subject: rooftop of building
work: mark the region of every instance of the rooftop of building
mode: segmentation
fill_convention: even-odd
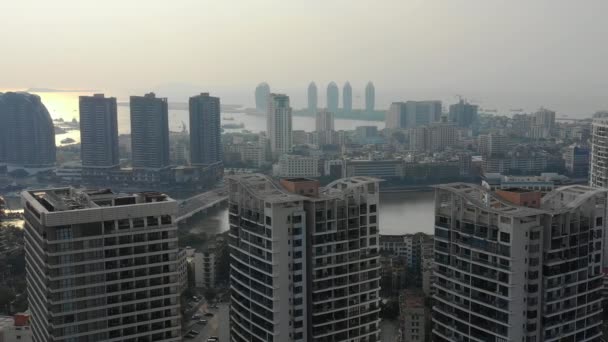
[[[132,194],[120,193],[116,193],[109,189],[78,189],[71,187],[59,188],[36,190],[29,190],[23,192],[24,197],[33,199],[39,203],[48,212],[55,212],[94,208],[133,205],[156,202],[170,202],[174,200],[165,194],[158,192],[144,192]]]
[[[13,326],[15,321],[13,316],[0,316],[0,330],[10,326]]]
[[[227,176],[227,178],[237,182],[249,190],[253,194],[260,198],[262,198],[266,201],[275,203],[307,200],[307,197],[291,193],[285,190],[270,177],[259,173],[253,174],[240,174]]]
[[[425,304],[425,298],[423,293],[417,291],[409,290],[405,290],[400,297],[401,301],[402,308],[424,308]]]
[[[556,211],[566,211],[577,207],[589,199],[599,194],[603,194],[603,200],[606,201],[606,194],[608,190],[601,188],[597,188],[581,185],[571,185],[558,188],[544,196],[541,201],[541,209]]]
[[[545,211],[532,208],[524,207],[515,205],[499,197],[492,192],[481,186],[474,184],[458,182],[456,183],[443,184],[434,186],[434,188],[448,191],[462,196],[475,205],[486,209],[489,211],[514,217],[519,217],[530,216],[545,213]]]
[[[319,197],[313,198],[297,194],[290,192],[282,186],[276,181],[270,177],[262,174],[241,174],[237,175],[226,176],[230,179],[239,183],[249,189],[252,193],[268,202],[272,202],[276,203],[308,200],[323,199],[336,196],[346,190],[354,187],[377,183],[381,180],[373,177],[367,177],[361,176],[345,178],[340,179],[333,182],[324,187],[319,188]],[[317,182],[316,180],[307,178],[286,178],[285,180],[289,182]]]

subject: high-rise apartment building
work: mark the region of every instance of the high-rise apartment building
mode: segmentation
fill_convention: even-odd
[[[368,82],[365,88],[365,110],[368,114],[369,113],[373,112],[375,109],[375,88],[374,84],[370,81],[371,82]]]
[[[601,187],[608,188],[608,112],[599,112],[594,115],[592,126],[592,142],[590,158],[590,185],[594,187]]]
[[[323,146],[321,145],[333,144],[336,142],[335,135],[336,135],[334,125],[334,113],[330,112],[326,109],[322,109],[316,113],[316,130],[318,145]]]
[[[283,180],[279,183],[261,174],[230,176],[229,183],[229,243],[231,250],[231,337],[235,342],[248,341],[357,341],[362,342],[379,341],[379,281],[378,226],[379,188],[377,179],[365,177],[343,178],[321,189],[317,181],[300,178]]]
[[[352,112],[352,88],[349,82],[348,81],[344,84],[343,91],[343,112],[348,113]]]
[[[292,113],[289,96],[282,94],[273,94],[269,94],[268,101],[267,124],[267,132],[269,139],[270,149],[273,159],[277,159],[282,154],[290,152],[293,144]]]
[[[327,88],[326,101],[327,110],[328,110],[333,113],[337,113],[338,112],[339,100],[339,90],[335,82],[330,82]]]
[[[440,123],[417,127],[409,130],[410,144],[410,150],[417,151],[436,152],[440,152],[450,147],[453,147],[456,141],[456,130],[455,125]]]
[[[166,98],[157,98],[154,93],[149,93],[144,96],[130,96],[131,133],[132,155],[132,163],[134,168],[157,169],[166,167],[170,164],[169,149],[168,103]]]
[[[5,93],[0,93],[0,164],[5,163],[12,166],[30,168],[47,168],[55,165],[56,157],[55,132],[51,116],[39,97],[33,94],[9,92]]]
[[[260,112],[264,113],[267,111],[268,97],[270,94],[270,88],[268,84],[269,83],[263,82],[256,87],[255,91],[255,95],[256,109]]]
[[[587,146],[580,146],[575,144],[568,147],[564,153],[563,158],[565,163],[565,167],[568,174],[574,177],[579,178],[589,178],[590,152],[590,148]]]
[[[514,189],[491,192],[477,185],[455,183],[436,186],[435,223],[434,272],[436,277],[433,313],[433,341],[599,341],[602,334],[602,252],[605,239],[606,191],[578,185],[562,187],[542,197],[539,192]]]
[[[467,128],[471,128],[478,119],[478,106],[470,104],[465,101],[462,98],[459,103],[450,105],[448,117],[449,121],[455,124],[459,127]]]
[[[406,102],[395,102],[391,104],[385,120],[386,122],[386,127],[390,129],[400,129],[413,128],[441,121],[442,107],[441,101],[408,101]]]
[[[555,118],[556,114],[555,112],[545,108],[540,108],[534,115],[534,124],[537,125],[541,126],[551,131],[554,129],[555,125]]]
[[[22,192],[25,220],[26,279],[35,342],[61,341],[181,341],[180,286],[177,256],[178,252],[177,227],[174,220],[178,209],[177,202],[163,194],[152,192],[129,195],[114,193],[108,190],[82,190],[71,188],[42,189]]]
[[[493,133],[489,133],[491,134],[479,135],[478,140],[478,152],[484,157],[500,157],[504,155],[507,151],[509,149],[507,136]]]
[[[209,96],[209,93],[201,93],[201,94],[190,98],[189,103],[190,127],[190,161],[192,165],[212,165],[222,161],[221,127],[220,108],[220,98]]]
[[[83,169],[89,169],[92,173],[96,169],[102,171],[111,168],[117,168],[119,164],[118,131],[117,120],[117,103],[115,97],[107,98],[102,94],[96,94],[92,96],[79,96],[80,125],[81,145],[81,157]]]
[[[317,132],[332,131],[334,131],[334,121],[335,123],[334,117],[334,113],[331,112],[327,110],[320,110],[316,115],[315,125],[316,129]]]
[[[315,113],[317,112],[318,104],[318,92],[316,84],[313,82],[311,82],[308,87],[307,93],[308,99],[308,111],[311,113]]]

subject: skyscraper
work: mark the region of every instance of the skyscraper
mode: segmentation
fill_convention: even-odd
[[[330,144],[335,144],[335,140],[334,118],[334,114],[327,110],[323,109],[318,111],[316,115],[316,132],[319,146]]]
[[[532,122],[532,126],[529,133],[530,137],[535,139],[542,138],[549,138],[554,133],[555,123],[555,112],[544,108],[541,108],[534,114]]]
[[[268,101],[267,99],[270,93],[270,89],[269,85],[265,82],[263,82],[258,85],[255,90],[255,94],[256,108],[259,112],[261,112],[265,113],[267,110],[267,105]]]
[[[334,113],[331,112],[327,110],[321,110],[317,113],[315,122],[316,126],[316,131],[318,132],[329,131],[333,131],[334,129]]]
[[[94,170],[95,169],[101,169],[115,168],[119,166],[117,114],[117,105],[116,98],[107,98],[102,94],[96,94],[92,96],[79,96],[80,123],[81,145],[81,158],[83,168]]]
[[[352,88],[349,82],[347,81],[344,86],[343,89],[343,108],[344,112],[348,113],[352,112]]]
[[[318,102],[318,93],[316,84],[313,82],[311,82],[308,87],[308,93],[307,91],[308,101],[308,111],[311,113],[315,113],[317,112]]]
[[[434,273],[436,277],[433,311],[433,341],[599,341],[602,334],[602,255],[606,224],[606,191],[578,185],[562,187],[542,197],[539,192],[517,189],[490,191],[472,184],[455,183],[436,186],[435,223]]]
[[[23,191],[22,198],[25,215],[25,238],[26,274],[29,308],[32,314],[32,329],[35,342],[52,341],[157,341],[174,342],[181,341],[181,319],[180,315],[177,228],[174,220],[178,209],[177,202],[163,194],[152,192],[131,195],[113,193],[109,190],[82,190],[71,188]]]
[[[220,98],[209,96],[209,93],[201,93],[200,95],[194,96],[189,99],[190,133],[190,143],[191,165],[211,165],[222,161],[222,154],[220,112]]]
[[[290,101],[289,96],[282,94],[277,94],[271,93],[268,98],[267,127],[267,132],[270,144],[270,151],[274,159],[277,159],[282,154],[290,152],[293,144],[292,119],[292,109],[290,106]]]
[[[39,96],[26,93],[0,93],[0,163],[5,163],[19,167],[30,167],[34,168],[51,166],[55,164],[56,157],[55,134],[52,120],[50,115]]]
[[[367,83],[365,90],[365,110],[368,114],[369,113],[373,112],[375,108],[375,89],[374,85],[371,81]]]
[[[608,188],[608,112],[599,112],[594,115],[592,123],[592,141],[590,157],[590,185],[593,187],[599,187]]]
[[[391,104],[385,120],[387,128],[394,129],[414,128],[419,126],[426,125],[436,122],[439,122],[442,114],[442,106],[441,101],[409,101],[405,102],[395,102]]]
[[[339,91],[337,86],[335,82],[330,82],[327,88],[327,94],[326,99],[327,103],[327,110],[328,110],[334,114],[338,112],[339,96]]]
[[[231,250],[231,335],[234,341],[242,342],[255,340],[266,341],[379,341],[380,274],[379,269],[379,191],[378,180],[366,177],[355,177],[336,181],[321,189],[318,181],[300,178],[280,180],[280,184],[260,174],[233,176],[229,177],[229,242]]]
[[[146,168],[157,169],[165,167],[169,165],[169,137],[168,114],[168,106],[166,98],[156,98],[155,93],[149,93],[144,96],[130,96],[130,103],[131,125],[131,136],[133,167],[138,168]]]
[[[478,106],[470,104],[461,99],[460,99],[459,103],[450,105],[449,110],[448,118],[450,122],[455,123],[458,127],[471,128],[478,118]]]

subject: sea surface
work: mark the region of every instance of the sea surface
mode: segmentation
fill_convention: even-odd
[[[433,235],[434,227],[434,192],[430,191],[412,191],[408,192],[380,193],[380,207],[379,226],[381,234],[401,234],[421,232]],[[223,206],[214,208],[208,211],[206,215],[197,217],[192,219],[186,223],[182,224],[182,228],[187,229],[193,234],[204,233],[212,235],[229,230],[227,206]]]

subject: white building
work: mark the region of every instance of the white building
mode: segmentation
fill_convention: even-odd
[[[316,113],[316,127],[317,145],[321,146],[329,144],[335,144],[337,140],[334,125],[334,113],[330,112],[326,109],[322,109]]]
[[[578,185],[562,187],[544,196],[539,204],[540,192],[498,190],[494,193],[473,184],[454,183],[436,186],[435,233],[435,290],[433,312],[433,341],[574,341],[599,341],[602,335],[602,253],[605,236],[606,191]]]
[[[30,317],[29,313],[19,313],[15,315],[8,317],[0,317],[0,342],[33,342],[33,335],[30,323]]]
[[[290,106],[290,101],[288,96],[283,94],[269,94],[268,101],[267,124],[267,132],[270,144],[270,150],[275,160],[281,155],[290,152],[293,144],[292,113],[292,109]]]
[[[195,281],[195,287],[200,288],[216,288],[216,271],[217,256],[215,252],[214,248],[205,248],[205,250],[201,252],[195,252],[193,259],[193,266]]]
[[[276,170],[275,175],[281,177],[320,177],[319,164],[319,158],[315,156],[305,156],[285,154],[280,156],[277,169]]]
[[[177,255],[177,227],[174,220],[178,210],[177,202],[163,194],[152,192],[133,194],[114,193],[109,190],[80,190],[72,188],[22,191],[25,222],[26,278],[34,341],[121,341],[137,340],[158,341],[181,341],[180,288]]]
[[[250,142],[239,145],[239,149],[241,156],[241,160],[246,163],[250,163],[253,167],[259,167],[263,164],[266,159],[266,152],[265,143],[255,143]]]
[[[601,112],[594,115],[592,126],[592,143],[590,168],[590,185],[594,187],[601,187],[608,188],[608,112]]]
[[[379,341],[379,289],[378,219],[379,191],[378,180],[365,177],[355,177],[334,182],[322,189],[317,181],[304,179],[285,179],[279,184],[262,174],[229,176],[229,207],[231,262],[230,283],[232,291],[230,324],[232,340],[236,342],[249,341],[355,341],[362,342]]]
[[[178,272],[179,276],[180,292],[185,291],[188,287],[188,269],[187,250],[183,248],[179,248],[177,257],[178,263]]]

